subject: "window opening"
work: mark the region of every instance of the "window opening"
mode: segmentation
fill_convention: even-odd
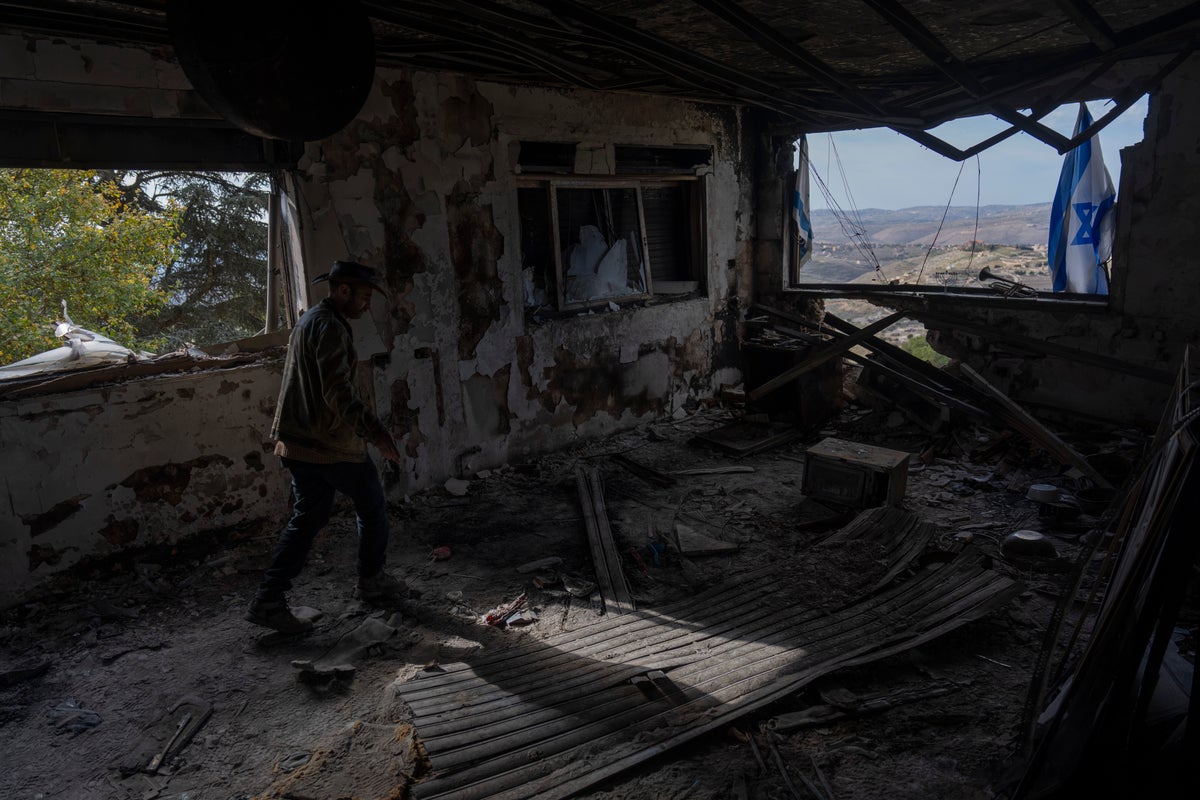
[[[149,170],[0,169],[0,378],[113,362],[122,363],[194,347],[243,339],[289,324],[290,303],[268,302],[268,286],[278,294],[287,281],[269,280],[268,253],[270,174]]]
[[[1103,302],[1102,296],[1054,292],[1047,253],[1052,206],[1065,157],[1023,133],[1012,137],[977,156],[974,168],[934,154],[891,131],[874,129],[809,137],[813,193],[808,210],[815,234],[811,261],[800,266],[794,254],[788,260],[787,282],[794,288],[821,290],[824,295],[940,291],[971,302],[971,298]],[[1119,149],[1140,140],[1148,101],[1144,97],[1099,133],[1106,168],[1115,179],[1119,174]],[[943,136],[981,140],[1003,124],[993,118],[977,117],[947,123],[938,129]],[[1067,104],[1046,117],[1046,123],[1070,135],[1077,120],[1078,104]]]
[[[572,178],[568,180],[540,180],[518,187],[518,199],[526,309],[548,308],[567,311],[691,294],[701,289],[703,241],[702,183],[694,178],[674,180],[655,179],[621,180]]]
[[[556,251],[561,254],[558,264],[561,281],[560,308],[569,309],[599,304],[612,299],[637,299],[649,296],[650,284],[646,264],[640,190],[635,186],[578,186],[551,182],[552,211],[555,215]]]

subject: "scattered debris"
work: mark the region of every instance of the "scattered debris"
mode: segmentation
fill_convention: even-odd
[[[483,617],[482,622],[488,625],[502,628],[507,625],[508,619],[525,607],[527,603],[527,594],[523,593],[516,598],[508,603],[495,607]]]
[[[866,508],[885,504],[899,507],[906,491],[908,461],[910,453],[829,437],[807,449],[802,491],[805,495],[851,507]]]
[[[307,660],[295,660],[291,662],[291,666],[298,670],[297,678],[300,682],[315,686],[327,686],[334,681],[348,682],[355,676],[357,669],[353,664],[343,663],[339,664],[317,663]]]
[[[456,497],[462,497],[468,494],[470,486],[470,481],[456,478],[450,478],[445,482],[444,487],[448,493]]]
[[[860,696],[839,688],[830,689],[821,693],[821,698],[824,702],[800,711],[776,715],[767,721],[766,725],[770,730],[785,732],[824,725],[838,720],[872,714],[902,705],[945,695],[959,689],[958,685],[944,681],[918,686],[902,687],[895,690]]]
[[[745,418],[696,435],[693,440],[700,443],[709,445],[738,456],[744,456],[765,451],[800,438],[802,431],[795,426],[767,421],[757,421]]]
[[[642,479],[654,485],[661,487],[669,487],[674,486],[676,482],[674,478],[657,470],[644,465],[620,453],[610,454],[611,459]]]
[[[1005,536],[1001,543],[1001,551],[1005,556],[1012,557],[1042,558],[1049,559],[1057,558],[1058,554],[1053,542],[1040,532],[1031,530],[1017,530]]]
[[[678,549],[681,554],[691,556],[723,553],[739,549],[737,544],[722,541],[701,533],[686,524],[676,522],[675,529],[678,545]]]
[[[74,698],[69,698],[61,704],[47,710],[46,714],[57,733],[69,732],[76,735],[97,726],[102,722],[102,718],[97,712],[82,708]]]
[[[730,465],[726,466],[703,468],[696,468],[680,470],[676,470],[673,474],[677,476],[700,476],[730,474],[738,474],[753,473],[756,471],[754,467],[741,465]]]

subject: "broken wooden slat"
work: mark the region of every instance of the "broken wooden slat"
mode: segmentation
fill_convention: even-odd
[[[606,610],[618,615],[632,611],[635,607],[624,576],[619,555],[616,550],[608,520],[598,468],[593,467],[589,474],[585,474],[582,467],[576,467],[577,484],[598,582]]]
[[[677,476],[701,476],[725,474],[730,474],[753,473],[756,471],[754,467],[742,465],[730,465],[728,466],[705,468],[694,468],[674,471],[673,474]]]
[[[969,386],[937,367],[872,334],[860,343],[891,365],[895,369],[909,375],[921,378],[923,382],[948,394],[969,390]],[[819,324],[799,316],[766,306],[756,304],[754,308],[768,314],[832,336],[839,341],[843,337],[859,333],[862,329],[828,311],[824,315],[823,322]]]
[[[895,312],[848,336],[830,343],[810,356],[801,363],[786,370],[774,378],[750,391],[747,396],[752,401],[760,399],[767,394],[778,389],[832,359],[841,355],[853,347],[872,337],[875,333],[893,324],[906,316],[908,312]]]
[[[451,798],[564,797],[787,695],[833,669],[900,652],[988,613],[1021,589],[1016,583],[978,567],[965,554],[956,562],[833,615],[806,616],[786,607],[767,627],[760,627],[761,613],[748,608],[741,617],[744,628],[714,639],[668,673],[682,703],[676,707],[660,698],[646,698],[633,686],[607,693],[602,686],[591,687],[589,702],[575,703],[559,723],[548,723],[546,715],[529,718],[527,725],[508,725],[499,730],[517,729],[494,737],[480,730],[481,738],[465,750],[457,746],[452,760],[464,767],[444,770],[438,766],[443,752],[435,745],[429,753],[436,777],[412,786],[416,798]],[[702,618],[668,624],[668,632],[694,636],[703,631]],[[767,604],[780,585],[777,580],[760,583]],[[624,666],[657,669],[639,657],[633,662],[623,658]],[[471,708],[470,696],[462,696],[464,713]],[[419,713],[414,721],[420,734],[424,719]],[[472,752],[482,759],[467,767]],[[551,637],[546,644],[559,644],[563,637]]]
[[[1061,463],[1073,465],[1097,485],[1106,488],[1112,488],[1111,484],[1077,452],[1030,415],[1026,411],[966,364],[960,364],[959,368],[988,398],[998,404],[1000,414],[1004,420],[1046,450]]]

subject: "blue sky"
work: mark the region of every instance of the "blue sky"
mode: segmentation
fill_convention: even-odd
[[[888,128],[831,133],[854,204],[849,203],[828,133],[809,136],[810,157],[815,173],[811,181],[811,204],[814,209],[829,207],[816,182],[819,174],[843,210],[874,208],[895,209],[921,205],[946,206],[961,164],[936,154]],[[1052,202],[1063,159],[1053,148],[1022,132],[979,154],[978,176],[975,157],[967,160],[953,197],[953,206],[975,206],[978,186],[980,205],[1018,205]],[[1142,139],[1148,100],[1144,96],[1098,134],[1105,160],[1114,185],[1118,186],[1120,167],[1119,150]],[[953,120],[931,131],[962,150],[1009,126],[992,116]],[[1042,119],[1043,123],[1069,137],[1077,117],[1078,103],[1064,105]],[[1112,108],[1107,100],[1087,103],[1091,115],[1097,119]]]

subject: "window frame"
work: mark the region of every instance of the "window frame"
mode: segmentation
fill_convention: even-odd
[[[645,218],[640,184],[617,179],[583,180],[574,177],[567,179],[549,181],[547,186],[550,208],[551,235],[554,248],[557,306],[560,311],[582,310],[606,305],[610,302],[619,304],[650,299],[653,295],[651,265],[646,239]],[[568,303],[565,297],[565,278],[562,255],[563,251],[559,216],[558,193],[559,189],[610,189],[633,190],[636,201],[638,225],[638,238],[641,249],[641,270],[646,291]]]
[[[553,265],[555,313],[569,314],[606,307],[611,303],[621,306],[641,302],[669,302],[669,298],[688,299],[695,291],[680,295],[655,293],[652,262],[648,244],[643,188],[667,188],[687,186],[688,195],[684,208],[689,220],[690,271],[695,277],[698,292],[707,294],[707,282],[704,270],[707,259],[705,176],[693,174],[659,173],[655,174],[585,175],[576,174],[526,173],[517,176],[516,189],[537,189],[545,192],[553,253]],[[634,191],[637,203],[638,241],[641,251],[645,291],[579,302],[567,302],[565,295],[565,271],[562,255],[562,238],[559,225],[558,189],[621,189]],[[533,311],[538,307],[526,306],[526,312]]]

